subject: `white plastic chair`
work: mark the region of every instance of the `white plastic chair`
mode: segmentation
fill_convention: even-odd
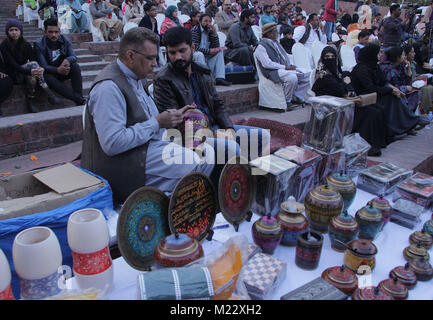
[[[310,97],[314,97],[315,95],[314,91],[312,91],[312,88],[314,84],[315,80],[316,69],[313,69],[310,73],[309,82],[310,80],[310,87],[306,94],[307,100]]]
[[[279,83],[277,84],[270,80],[265,77],[262,73],[257,60],[254,55],[255,62],[257,66],[257,73],[259,80],[258,86],[259,94],[259,100],[258,105],[262,107],[284,110],[288,109],[287,108],[287,103],[285,97],[284,91],[282,85]]]
[[[332,42],[336,42],[340,40],[340,39],[337,33],[332,33],[332,34],[331,38]]]
[[[311,72],[312,68],[310,61],[311,52],[302,44],[298,42],[293,45],[292,50],[293,60],[296,67],[304,72]]]
[[[188,15],[182,14],[178,17],[178,18],[183,24],[187,22],[190,18]]]
[[[82,6],[83,11],[85,11],[87,15],[87,19],[89,24],[89,29],[92,34],[93,41],[96,42],[103,42],[105,41],[101,31],[100,29],[95,27],[93,24],[93,18],[90,12],[89,5],[88,3],[84,3]]]
[[[219,40],[219,46],[221,47],[225,45],[225,43],[227,36],[222,32],[217,32],[217,33]]]
[[[70,33],[69,32],[72,27],[72,20],[71,22],[72,16],[71,18],[72,13],[71,10],[67,10],[69,6],[65,5],[62,5],[57,8],[58,17],[58,21],[60,25],[61,33],[66,34]]]
[[[316,67],[320,58],[322,52],[326,45],[319,41],[314,41],[312,45],[312,52],[314,64],[314,67]]]
[[[160,31],[161,25],[165,18],[165,15],[161,13],[158,13],[155,18],[157,20],[158,28],[158,34]]]
[[[138,27],[138,24],[131,21],[126,21],[126,19],[127,19],[125,15],[124,15],[122,19],[123,27],[123,32],[124,34],[129,30],[133,28]]]
[[[356,64],[355,54],[352,47],[351,47],[347,45],[342,45],[340,51],[340,55],[342,62],[342,70],[345,71],[351,72],[353,68]]]
[[[159,56],[159,62],[160,66],[165,66],[163,65],[167,64],[166,52],[166,48],[165,46],[161,46],[158,54]]]
[[[20,4],[16,9],[16,16],[18,17],[22,15],[23,15],[23,5]]]
[[[251,27],[253,31],[255,36],[256,36],[257,40],[260,40],[262,36],[262,31],[261,27],[254,25]]]

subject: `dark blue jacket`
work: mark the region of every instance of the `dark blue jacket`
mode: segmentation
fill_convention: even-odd
[[[37,60],[40,66],[44,68],[46,72],[53,74],[57,74],[57,67],[62,63],[63,59],[59,59],[57,64],[55,65],[50,64],[50,57],[52,54],[52,50],[48,47],[47,43],[48,39],[45,35],[41,40],[35,42],[34,45]],[[57,42],[60,44],[60,53],[63,57],[67,59],[71,65],[77,62],[77,58],[73,49],[71,43],[68,38],[61,34]]]

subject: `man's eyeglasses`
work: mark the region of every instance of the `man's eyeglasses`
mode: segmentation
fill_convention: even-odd
[[[146,55],[138,51],[132,49],[130,50],[145,57],[147,60],[152,61],[157,59],[157,56],[155,55]]]

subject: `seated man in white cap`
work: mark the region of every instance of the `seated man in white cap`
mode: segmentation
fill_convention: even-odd
[[[304,97],[308,90],[310,85],[309,80],[310,73],[303,73],[297,70],[296,69],[287,53],[277,40],[278,38],[277,23],[267,23],[262,28],[262,39],[259,43],[254,53],[254,55],[258,62],[258,66],[265,77],[276,83],[281,83],[283,87],[287,104],[289,110],[293,108],[293,104],[300,104],[304,103]]]

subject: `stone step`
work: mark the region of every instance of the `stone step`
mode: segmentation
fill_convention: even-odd
[[[104,68],[104,67],[110,63],[103,61],[98,61],[96,62],[87,62],[79,63],[81,71],[98,71],[98,72]]]
[[[82,81],[85,82],[89,81],[93,81],[96,76],[97,76],[100,71],[101,70],[86,70],[88,71],[83,71],[81,72],[82,76]]]
[[[81,66],[81,63],[85,63],[102,61],[103,59],[104,58],[98,55],[84,54],[80,54],[80,55],[76,53],[77,55],[77,59]]]
[[[74,47],[74,51],[77,56],[77,57],[81,55],[91,55],[93,54],[89,51],[91,50],[77,48],[76,50]]]

